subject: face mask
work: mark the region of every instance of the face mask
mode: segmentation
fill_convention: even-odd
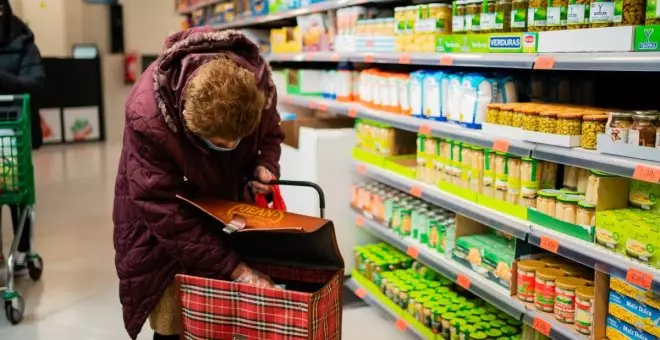
[[[221,152],[226,152],[233,151],[239,144],[241,140],[240,138],[237,140],[233,147],[229,148],[220,147],[216,145],[206,138],[200,137],[200,138],[211,150]]]

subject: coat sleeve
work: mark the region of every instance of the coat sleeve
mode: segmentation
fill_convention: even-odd
[[[128,136],[125,140],[124,150],[128,150],[127,159],[127,169],[129,180],[129,198],[133,206],[127,209],[134,209],[134,216],[143,218],[150,233],[169,254],[183,265],[187,272],[208,277],[220,278],[229,276],[239,261],[237,253],[227,245],[219,235],[203,225],[200,213],[175,197],[176,193],[182,193],[184,186],[184,176],[180,169],[162,148],[165,144],[164,138],[172,138],[167,131],[160,131],[142,120],[128,121],[126,132]],[[160,129],[167,129],[161,125]]]
[[[277,110],[277,93],[275,92],[273,96],[273,103],[271,108],[265,112],[262,118],[262,129],[261,139],[259,142],[259,156],[256,161],[256,166],[262,165],[272,172],[278,179],[280,175],[280,168],[279,163],[281,152],[281,144],[284,139],[285,135],[280,125],[280,116]]]
[[[44,67],[42,61],[39,50],[34,43],[30,43],[26,47],[21,58],[20,72],[17,76],[5,71],[0,70],[0,92],[5,93],[12,93],[16,94],[29,93],[33,93],[37,91],[42,87],[45,77]]]

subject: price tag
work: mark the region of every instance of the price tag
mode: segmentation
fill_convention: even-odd
[[[410,190],[410,194],[415,197],[420,198],[422,195],[422,189],[420,186],[414,185]]]
[[[469,290],[469,289],[471,285],[471,279],[462,274],[459,274],[457,277],[456,282],[457,284],[467,290]]]
[[[303,60],[305,60],[309,61],[313,60],[313,58],[314,54],[312,53],[306,53],[305,55],[304,53]]]
[[[316,109],[318,108],[318,104],[314,101],[310,101],[309,104],[309,108],[312,109]]]
[[[364,57],[364,61],[368,63],[372,63],[374,60],[374,55],[372,54],[366,54]]]
[[[557,253],[559,246],[559,242],[555,239],[551,237],[545,236],[541,236],[540,241],[540,247],[551,252],[556,253]]]
[[[351,107],[348,112],[348,117],[352,118],[356,118],[358,113],[358,110],[356,108],[352,107]]]
[[[652,275],[642,271],[636,269],[630,268],[626,275],[626,281],[641,287],[650,291],[653,279]]]
[[[542,334],[549,337],[551,329],[551,327],[550,323],[538,317],[535,317],[533,321],[533,328]]]
[[[551,56],[538,56],[535,60],[534,67],[532,68],[539,70],[549,70],[553,69],[555,62],[555,58]]]
[[[440,65],[443,66],[452,66],[453,64],[453,56],[449,55],[443,55],[440,60]]]
[[[333,53],[331,56],[331,61],[335,62],[339,61],[339,54],[337,53]]]
[[[421,124],[419,128],[418,133],[422,135],[429,136],[431,135],[431,127],[427,124]]]
[[[355,295],[361,299],[364,299],[366,297],[367,293],[365,289],[361,287],[355,290]]]
[[[356,215],[356,220],[355,222],[356,226],[360,227],[364,227],[365,222],[365,218],[363,216],[359,215],[357,217]]]
[[[498,139],[493,142],[493,144],[492,149],[496,151],[504,152],[507,153],[510,145],[509,141],[502,139]]]
[[[409,53],[402,53],[399,58],[399,63],[402,64],[410,64],[411,61],[411,57]]]
[[[362,164],[359,164],[357,168],[357,173],[360,174],[365,174],[367,170],[367,169],[366,165]]]
[[[328,107],[327,108],[327,104],[323,103],[319,103],[319,110],[323,111],[327,111]]]
[[[635,169],[633,176],[634,179],[655,183],[660,182],[660,168],[646,165],[642,164],[638,164]]]
[[[419,255],[419,251],[416,247],[412,246],[409,246],[406,253],[407,253],[408,257],[409,256],[413,259],[417,259],[418,255]]]
[[[395,326],[399,331],[404,332],[407,330],[407,324],[404,320],[400,319],[398,319],[395,324]]]

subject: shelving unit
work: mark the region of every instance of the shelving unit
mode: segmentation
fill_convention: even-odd
[[[363,118],[387,124],[395,128],[413,132],[430,131],[430,135],[437,137],[449,138],[484,147],[493,147],[495,142],[504,138],[490,135],[480,130],[465,128],[455,124],[438,122],[368,109],[358,104],[337,102],[338,101],[300,96],[282,95],[280,101],[287,104],[326,110],[332,112],[357,118]],[[533,157],[537,159],[586,168],[590,168],[625,177],[632,177],[636,167],[640,164],[660,168],[660,163],[610,155],[580,148],[567,148],[514,140],[506,140],[509,144],[508,152],[523,157]]]
[[[223,2],[225,0],[208,0],[193,6],[189,6],[189,7],[179,11],[179,14],[184,15],[186,15],[197,10],[205,7],[210,6]]]

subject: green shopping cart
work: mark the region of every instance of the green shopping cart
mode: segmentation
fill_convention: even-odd
[[[33,230],[25,227],[30,215],[29,224],[34,220],[35,189],[34,174],[31,151],[30,104],[30,95],[0,95],[0,208],[5,205],[17,206],[18,217],[16,221],[14,236],[6,261],[6,286],[0,288],[5,305],[6,319],[12,324],[17,324],[23,319],[25,308],[24,300],[19,293],[14,290],[14,257],[17,251],[18,245],[24,230]],[[30,278],[36,281],[40,279],[43,268],[43,262],[40,256],[34,252],[30,240],[30,248],[27,254],[27,265]],[[0,255],[2,255],[2,235],[0,231]]]

